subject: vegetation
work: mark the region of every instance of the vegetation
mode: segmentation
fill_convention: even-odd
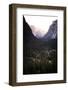
[[[42,49],[38,50],[40,49],[36,49],[28,48],[30,49],[26,49],[26,51],[24,55],[24,62],[23,69],[24,67],[23,71],[24,69],[24,74],[33,74],[46,73],[57,73],[57,53],[55,49],[46,49],[48,48],[41,50]]]

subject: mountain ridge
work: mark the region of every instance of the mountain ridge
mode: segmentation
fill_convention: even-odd
[[[53,22],[50,26],[48,32],[46,33],[42,39],[42,40],[47,41],[51,39],[56,39],[57,37],[57,20],[53,21]]]

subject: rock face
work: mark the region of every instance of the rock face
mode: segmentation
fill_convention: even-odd
[[[37,39],[32,33],[32,31],[30,27],[26,21],[23,15],[23,35],[24,41],[28,42],[32,40],[36,40]]]
[[[49,29],[47,33],[47,34],[41,39],[45,41],[46,40],[47,41],[51,39],[56,39],[57,37],[57,20],[53,22]]]

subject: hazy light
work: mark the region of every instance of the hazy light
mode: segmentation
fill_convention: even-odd
[[[42,37],[46,34],[49,28],[49,27],[52,23],[54,21],[58,18],[57,17],[53,17],[45,16],[32,16],[26,15],[24,16],[28,24],[31,26],[32,30],[32,31],[35,36]]]

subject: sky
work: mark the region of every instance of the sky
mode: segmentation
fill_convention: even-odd
[[[53,21],[57,20],[57,17],[55,16],[38,16],[34,15],[36,16],[32,15],[33,16],[29,15],[24,15],[25,18],[27,23],[31,26],[33,34],[34,34],[34,36],[38,37],[42,37],[48,32],[49,28],[49,27],[53,22]]]

